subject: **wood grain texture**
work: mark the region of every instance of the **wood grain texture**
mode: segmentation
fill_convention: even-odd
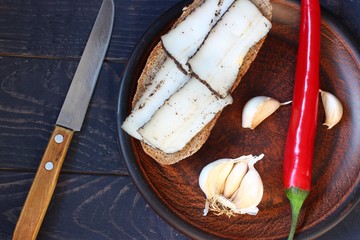
[[[359,19],[358,14],[360,11],[360,1],[344,1],[324,0],[320,0],[321,5],[335,16],[339,21],[343,23],[343,25],[347,27],[353,37],[358,40],[360,39],[360,17]]]
[[[101,0],[39,0],[35,1],[17,0],[0,0],[0,240],[10,240],[42,155],[50,136],[96,15],[101,4]],[[114,30],[107,55],[81,132],[74,135],[53,197],[38,236],[42,240],[136,239],[189,239],[170,226],[155,213],[138,193],[124,165],[117,142],[115,116],[117,98],[121,75],[132,51],[146,29],[162,14],[180,0],[114,0],[116,8]],[[318,239],[326,240],[360,239],[358,227],[360,212],[360,204],[348,217],[328,233]],[[346,22],[351,30],[358,30],[357,17],[359,1],[321,0],[322,4],[340,16],[341,21]],[[266,71],[272,71],[280,78],[284,76],[282,69],[270,64]],[[288,40],[283,45],[292,47]],[[274,227],[278,221],[271,221]],[[256,134],[252,139],[261,137]],[[280,115],[273,115],[277,120]]]
[[[149,206],[140,195],[129,177],[125,176],[110,176],[79,174],[61,174],[50,205],[37,239],[42,240],[87,240],[91,239],[104,240],[132,239],[136,240],[147,239],[170,240],[185,240],[189,238],[175,230],[164,222]],[[0,240],[10,240],[23,204],[34,177],[34,173],[7,171],[0,170]],[[357,218],[360,213],[360,207],[357,207],[343,222],[343,224],[337,226],[330,232],[319,238],[321,240],[357,240],[360,235],[351,234],[357,232],[358,224]]]
[[[170,227],[159,218],[140,196],[129,177],[123,176],[109,176],[78,174],[61,174],[50,205],[37,239],[42,240],[85,240],[94,239],[98,240],[121,239],[187,239]],[[23,203],[35,174],[9,171],[0,171],[0,187],[1,191],[0,200],[0,222],[1,228],[0,239],[4,240],[11,239],[12,234]]]
[[[39,0],[35,2],[20,0],[0,0],[0,37],[1,41],[0,48],[0,56],[14,55],[28,57],[34,56],[38,57],[55,58],[79,58],[82,53],[99,9],[102,0],[75,1],[71,0],[55,1]],[[145,3],[141,1],[131,0],[115,0],[115,8],[114,28],[106,59],[124,63],[130,55],[133,48],[140,38],[143,32],[150,26],[153,21],[167,9],[179,1],[176,0],[152,0]]]
[[[39,0],[33,3],[28,1],[20,0],[0,0],[0,39],[2,39],[0,46],[0,55],[12,55],[46,57],[58,57],[79,58],[86,43],[86,41],[101,2],[100,0],[78,1],[67,0],[61,1],[53,1]],[[116,9],[116,13],[114,25],[114,33],[110,43],[107,58],[116,61],[126,62],[126,59],[131,55],[132,50],[144,31],[151,25],[153,21],[167,9],[180,1],[177,0],[152,0],[145,3],[141,1],[131,0],[115,0]],[[360,5],[359,1],[344,1],[322,0],[321,3],[324,7],[333,13],[341,16],[340,21],[347,25],[357,39],[360,38],[359,30],[360,22],[356,16],[360,9]]]
[[[56,121],[78,63],[77,61],[71,61],[40,59],[31,59],[4,57],[0,59],[0,169],[13,169],[36,170]],[[74,135],[63,169],[65,171],[99,172],[112,173],[126,172],[125,167],[121,161],[116,135],[115,115],[117,98],[117,91],[119,83],[119,77],[109,64],[104,64],[100,73],[97,85],[88,109],[82,130]]]
[[[13,240],[32,240],[36,238],[54,191],[67,151],[74,133],[74,131],[58,126],[56,126],[50,138],[47,146],[28,194],[15,228],[13,236]]]

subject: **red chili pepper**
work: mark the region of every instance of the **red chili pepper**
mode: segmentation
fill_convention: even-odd
[[[313,154],[316,130],[319,89],[320,48],[320,33],[321,17],[319,0],[301,0],[301,10],[300,31],[296,71],[292,110],[288,132],[285,152],[284,157],[284,186],[286,194],[290,201],[292,209],[292,227],[289,235],[289,239],[293,239],[299,213],[302,205],[308,195],[311,185],[311,178]]]

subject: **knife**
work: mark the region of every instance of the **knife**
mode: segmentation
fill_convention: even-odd
[[[23,240],[36,238],[49,204],[55,188],[56,184],[64,159],[72,138],[75,131],[80,131],[100,70],[110,41],[114,18],[114,5],[113,0],[103,0],[103,1],[76,71],[56,123],[52,134],[44,153],[31,187],[23,207],[13,235],[13,240]]]

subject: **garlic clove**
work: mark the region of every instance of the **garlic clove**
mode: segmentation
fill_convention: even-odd
[[[257,171],[255,170],[249,170],[249,171],[244,178],[238,191],[233,201],[237,207],[237,208],[242,209],[250,208],[255,207],[259,204],[262,198],[263,194],[263,185],[259,175]]]
[[[216,196],[220,193],[224,186],[225,182],[227,176],[231,170],[234,163],[229,161],[227,160],[229,159],[220,159],[209,164],[203,168],[200,174],[199,179],[199,185],[201,189],[205,194],[208,200]]]
[[[256,207],[260,202],[262,198],[263,194],[263,184],[260,175],[254,167],[255,163],[263,157],[260,156],[249,161],[249,170],[244,177],[238,190],[236,193],[236,195],[232,201],[236,206],[239,211],[248,209],[252,209]]]
[[[322,124],[328,127],[328,129],[330,129],[334,126],[341,120],[343,113],[343,107],[340,101],[337,97],[330,93],[325,91],[320,90],[321,97],[324,108],[325,114],[325,122]]]
[[[205,194],[207,199],[209,199],[213,196],[209,189],[209,185],[207,181],[208,181],[210,171],[212,170],[212,166],[211,168],[210,165],[207,165],[207,166],[203,168],[199,176],[199,184],[200,188]]]
[[[245,105],[243,109],[242,116],[242,127],[245,128],[255,129],[261,122],[277,110],[281,105],[281,103],[275,99],[265,96],[258,96],[249,100]]]
[[[214,168],[216,167],[215,163],[213,166],[207,165],[201,172],[199,178],[199,185],[201,189],[205,194],[207,199],[211,199],[215,194],[215,191],[211,189],[214,185],[215,180],[213,178],[212,181],[211,185],[207,182],[210,181],[211,177],[210,179],[209,175],[213,175]],[[221,166],[218,166],[218,168],[221,168]]]
[[[233,167],[234,163],[232,162],[226,162],[228,163],[223,163],[222,166],[221,170],[216,173],[214,173],[214,175],[216,174],[217,175],[215,185],[215,195],[218,195],[224,191],[226,179]],[[209,181],[208,181],[209,183],[211,182]]]
[[[247,162],[241,161],[236,163],[231,171],[228,176],[226,180],[224,189],[223,194],[226,198],[230,199],[231,197],[239,187],[241,182],[245,175],[247,171],[248,166]]]

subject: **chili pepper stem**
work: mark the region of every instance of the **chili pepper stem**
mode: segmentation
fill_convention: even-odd
[[[292,211],[292,223],[290,233],[288,237],[288,240],[292,240],[294,237],[295,232],[300,210],[303,204],[309,193],[309,191],[294,187],[291,187],[284,190],[290,202]]]

